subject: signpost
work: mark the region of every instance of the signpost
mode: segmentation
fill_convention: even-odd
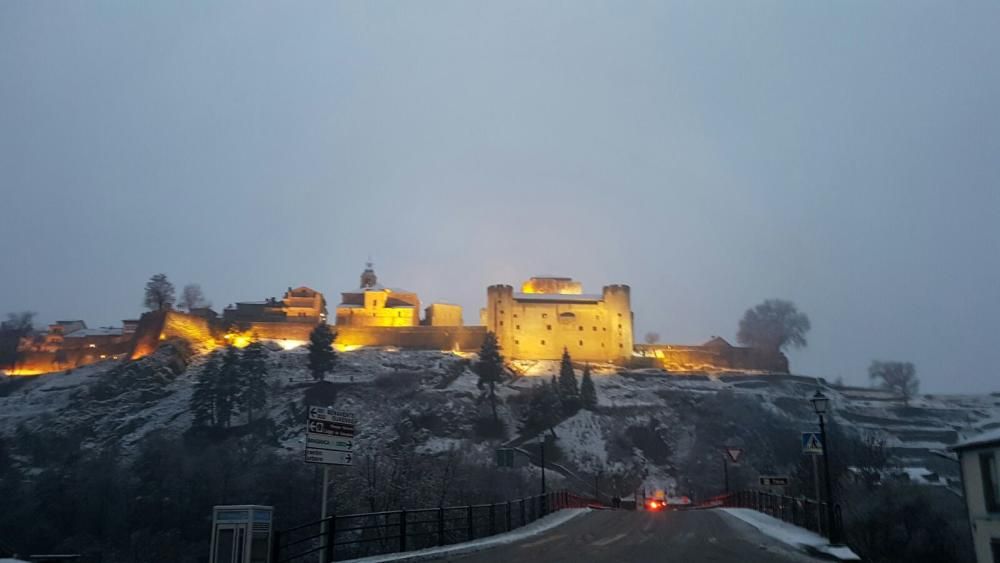
[[[766,486],[770,487],[779,486],[787,486],[790,482],[790,478],[786,476],[759,476],[759,482],[761,486]]]
[[[728,467],[730,460],[734,465],[738,463],[744,452],[743,448],[727,446],[724,449],[725,454],[723,458],[724,466],[724,490],[727,495],[729,491],[729,484]]]
[[[305,463],[323,464],[323,477],[321,514],[324,542],[328,541],[326,529],[329,481],[329,469],[331,465],[352,465],[354,437],[356,419],[352,413],[334,411],[328,408],[310,407],[306,427],[305,450]],[[325,560],[325,554],[320,560]]]
[[[730,460],[733,464],[737,464],[742,456],[744,452],[744,448],[728,447],[724,449]]]

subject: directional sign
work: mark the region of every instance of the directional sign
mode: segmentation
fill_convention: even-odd
[[[790,478],[786,476],[759,476],[759,482],[761,486],[787,486],[790,482]]]
[[[319,449],[335,451],[343,451],[350,452],[353,448],[353,439],[349,438],[345,438],[323,435],[317,435],[309,433],[306,439],[306,447],[310,449]]]
[[[350,413],[332,411],[321,407],[310,407],[306,428],[305,461],[309,463],[315,463],[337,465],[351,465],[355,426],[356,418]]]
[[[730,447],[725,448],[725,452],[729,459],[733,464],[738,463],[744,452],[744,449],[740,448]]]
[[[307,423],[307,432],[326,434],[334,436],[353,437],[354,431],[354,424],[349,425],[313,419],[309,419]]]
[[[802,453],[805,455],[823,455],[824,451],[822,438],[820,432],[801,432]]]
[[[305,462],[310,463],[336,465],[351,465],[353,454],[349,452],[315,449],[307,447],[305,451]]]

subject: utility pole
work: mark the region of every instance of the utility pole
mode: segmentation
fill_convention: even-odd
[[[730,487],[729,484],[728,465],[728,461],[725,453],[722,458],[723,458],[724,476],[724,493],[729,494]]]

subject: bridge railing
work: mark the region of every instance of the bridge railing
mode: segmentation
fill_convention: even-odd
[[[311,563],[319,560],[321,553],[329,561],[415,550],[458,543],[510,531],[528,524],[550,512],[568,508],[586,507],[595,504],[595,500],[563,491],[498,503],[336,515],[288,529],[276,531],[273,538],[271,563]]]
[[[827,516],[826,503],[803,497],[795,497],[754,490],[745,490],[718,496],[703,502],[702,506],[720,506],[753,509],[797,526],[808,529],[829,538],[829,524]],[[841,524],[841,509],[839,504],[834,504],[834,518]]]

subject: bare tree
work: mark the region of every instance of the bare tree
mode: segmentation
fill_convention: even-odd
[[[900,395],[907,407],[910,399],[918,392],[919,384],[914,364],[909,362],[887,361],[872,361],[869,370],[869,375],[872,380],[881,381],[880,386],[885,389],[893,391]]]
[[[151,310],[156,311],[170,309],[175,301],[175,289],[173,285],[167,278],[165,274],[162,273],[153,275],[147,283],[145,289],[145,297],[144,302],[145,306]]]
[[[644,337],[645,342],[651,345],[659,342],[660,338],[659,333],[650,331],[646,333]]]
[[[14,313],[8,313],[7,320],[0,323],[0,367],[7,369],[15,368],[18,358],[18,348],[21,338],[30,334],[33,330],[34,312],[25,311]]]
[[[789,346],[804,347],[808,344],[805,336],[811,327],[808,316],[800,312],[792,302],[774,299],[766,301],[747,311],[739,324],[737,339],[741,344],[755,348],[777,352]]]
[[[188,284],[183,289],[179,303],[179,307],[190,312],[192,309],[212,306],[206,301],[200,285],[196,284]]]

